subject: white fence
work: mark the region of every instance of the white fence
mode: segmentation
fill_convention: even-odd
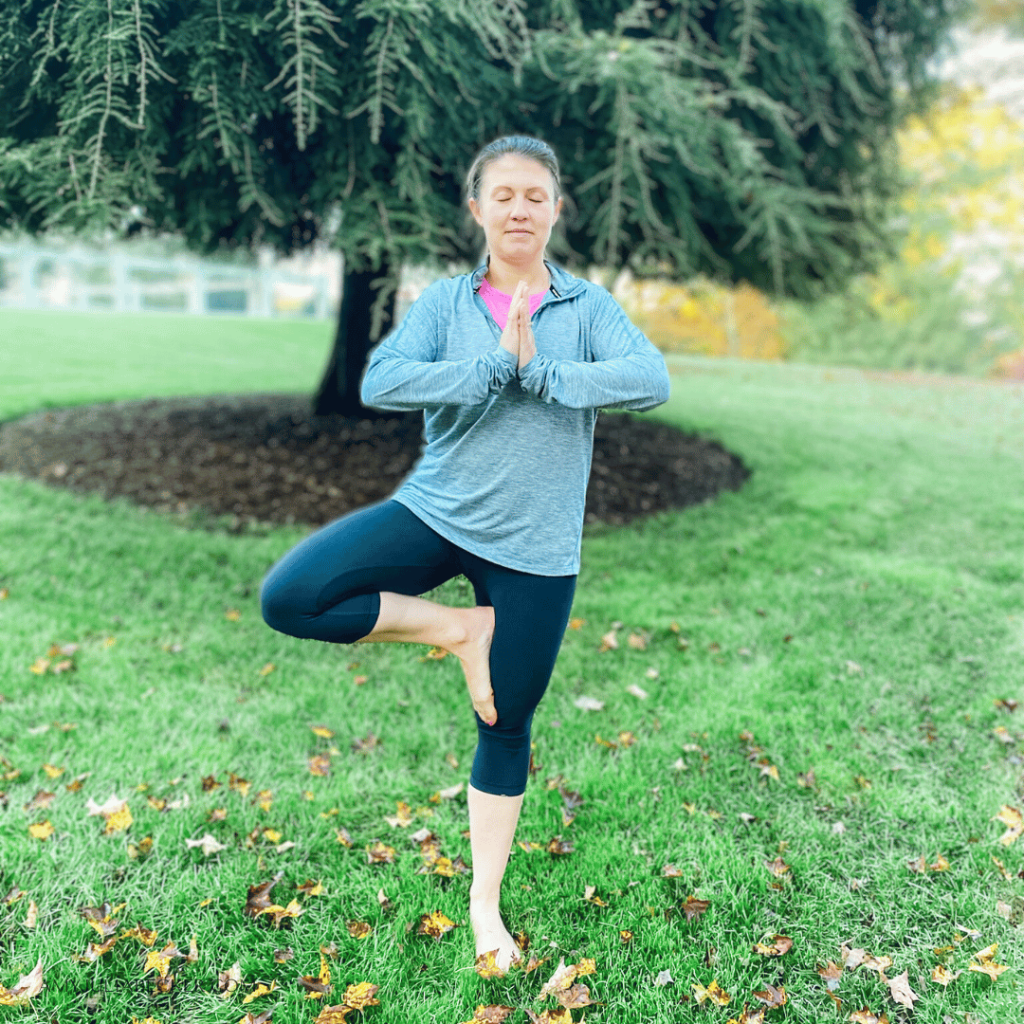
[[[221,313],[262,317],[293,316],[323,319],[336,316],[339,287],[338,274],[298,273],[274,265],[272,255],[261,253],[259,267],[235,266],[190,255],[156,256],[131,253],[129,248],[92,249],[77,245],[59,248],[0,242],[0,308],[176,312],[201,315]],[[320,260],[319,265],[329,270],[331,261]]]

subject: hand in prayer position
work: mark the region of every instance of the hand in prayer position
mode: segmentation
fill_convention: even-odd
[[[530,319],[528,287],[527,282],[520,280],[512,297],[507,324],[501,336],[500,345],[518,358],[518,365],[520,369],[528,363],[536,353],[536,347]]]

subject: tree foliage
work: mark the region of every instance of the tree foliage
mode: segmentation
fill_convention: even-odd
[[[813,297],[893,254],[885,229],[901,184],[893,135],[905,112],[924,108],[933,92],[923,65],[971,0],[457,0],[274,0],[257,12],[244,0],[0,0],[0,219],[20,230],[121,231],[139,215],[151,230],[179,234],[198,252],[264,243],[287,255],[325,235],[344,256],[346,271],[379,274],[374,331],[382,329],[402,263],[471,262],[480,252],[481,240],[463,205],[462,180],[477,149],[499,135],[520,131],[550,140],[561,160],[570,213],[556,225],[551,254],[572,265],[596,263],[682,279],[700,272],[721,280],[745,280],[774,294]]]

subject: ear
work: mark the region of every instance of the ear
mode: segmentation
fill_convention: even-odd
[[[563,207],[563,201],[560,196],[555,207],[555,212],[552,223],[554,223],[558,220]]]
[[[479,225],[483,226],[482,215],[481,215],[479,206],[471,196],[468,200],[468,206],[474,218]]]

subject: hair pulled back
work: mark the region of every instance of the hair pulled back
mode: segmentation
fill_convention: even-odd
[[[524,156],[537,161],[551,173],[554,184],[554,193],[553,200],[556,204],[561,194],[560,174],[557,157],[552,147],[542,140],[531,136],[521,135],[510,135],[493,140],[479,152],[468,172],[465,185],[467,197],[479,202],[483,174],[489,164],[508,154]]]

